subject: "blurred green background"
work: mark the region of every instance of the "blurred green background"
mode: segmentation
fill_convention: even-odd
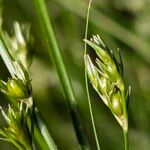
[[[116,50],[119,46],[121,50],[124,64],[124,77],[126,85],[132,85],[132,95],[130,100],[129,113],[129,128],[130,150],[149,150],[150,144],[150,62],[150,0],[93,0],[89,26],[89,38],[94,34],[99,34],[111,48]],[[13,35],[13,22],[18,21],[21,23],[31,23],[31,31],[34,38],[34,44],[32,49],[33,61],[30,70],[34,93],[34,99],[57,145],[59,150],[79,150],[69,114],[58,78],[52,63],[49,58],[47,50],[47,46],[39,25],[32,0],[1,0],[3,27],[10,35]],[[52,22],[61,51],[76,95],[79,108],[87,131],[88,137],[91,142],[92,149],[96,150],[90,117],[85,89],[83,54],[83,41],[85,29],[85,23],[88,0],[46,0]],[[90,85],[90,92],[95,121],[101,147],[102,150],[123,150],[123,139],[122,132],[120,127],[107,108],[100,99],[97,94]],[[6,80],[9,75],[1,59],[0,60],[0,77]],[[16,149],[10,144],[0,141],[0,150],[11,150]],[[1,93],[0,98],[0,103],[3,107],[7,106],[8,102]],[[0,115],[0,127],[2,128],[4,124],[3,122],[2,115]]]

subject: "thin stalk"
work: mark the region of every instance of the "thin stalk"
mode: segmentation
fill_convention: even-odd
[[[44,36],[48,42],[48,51],[51,58],[52,59],[57,71],[60,81],[62,87],[65,95],[72,119],[75,130],[79,145],[82,147],[80,148],[86,150],[90,149],[89,146],[86,135],[84,130],[84,126],[80,115],[78,110],[76,100],[70,80],[67,73],[66,68],[63,61],[55,36],[51,23],[46,6],[45,1],[43,0],[33,0],[35,4],[36,10],[36,12],[39,18],[39,20],[41,24],[41,28],[42,28],[44,32]]]
[[[129,142],[128,135],[128,131],[123,131],[124,137],[124,142],[125,150],[129,150]]]
[[[87,77],[86,66],[85,68],[85,80],[86,90],[88,102],[90,114],[92,125],[95,139],[97,148],[97,150],[100,150],[100,145],[98,139],[97,133],[95,125],[95,121],[94,120],[92,108],[90,96],[89,91],[88,82]],[[86,24],[85,35],[85,39],[87,39],[88,29],[89,19],[90,11],[92,0],[89,1],[89,2],[86,20]],[[87,46],[86,42],[85,41],[84,50],[84,56],[86,56]]]

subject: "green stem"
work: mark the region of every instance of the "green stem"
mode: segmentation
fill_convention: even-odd
[[[95,140],[96,142],[97,150],[100,150],[100,146],[98,138],[96,129],[95,125],[95,121],[94,120],[92,108],[91,101],[89,93],[89,91],[87,79],[87,73],[85,73],[85,76],[86,88],[87,95],[89,107],[91,120],[92,121],[92,125],[94,133]],[[86,71],[86,70],[85,69],[85,71]]]
[[[34,1],[36,8],[36,12],[39,18],[40,23],[47,41],[48,41],[48,45],[49,49],[48,50],[49,54],[55,65],[60,81],[64,92],[66,97],[67,102],[71,115],[77,138],[79,143],[81,147],[81,149],[89,149],[89,145],[87,141],[86,135],[83,126],[84,128],[83,123],[78,110],[75,96],[70,81],[60,52],[55,36],[51,23],[50,19],[48,15],[48,11],[44,0],[34,0]]]
[[[85,80],[86,90],[88,102],[90,113],[91,120],[94,133],[95,140],[96,142],[97,150],[100,150],[100,146],[99,143],[96,129],[95,125],[95,121],[94,120],[92,108],[91,101],[89,93],[89,90],[87,77],[86,66],[85,69]],[[89,18],[90,11],[91,5],[92,0],[89,1],[89,2],[87,14],[86,24],[85,35],[85,39],[87,39],[88,28]],[[85,44],[84,48],[85,48],[84,52],[84,56],[86,56],[86,52],[87,46],[86,41]]]
[[[128,131],[123,131],[124,137],[124,142],[125,150],[129,150],[129,142],[128,135]]]

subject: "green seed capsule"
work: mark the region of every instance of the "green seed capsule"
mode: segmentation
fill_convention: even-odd
[[[116,94],[115,92],[112,96],[111,101],[112,106],[111,104],[111,109],[113,113],[117,116],[121,116],[123,112],[122,110],[122,106],[120,100],[121,96],[120,98],[120,94],[118,91]]]
[[[99,90],[101,94],[102,92],[102,95],[104,95],[110,91],[110,83],[108,79],[102,76],[101,75],[99,82],[98,90]]]
[[[95,89],[96,87],[97,89],[98,83],[98,79],[99,77],[98,72],[95,67],[90,58],[88,54],[86,57],[85,55],[85,65],[89,79],[90,79],[90,81]]]
[[[7,94],[12,97],[15,98],[19,99],[23,99],[27,97],[28,94],[26,93],[28,93],[26,88],[24,84],[23,84],[21,80],[15,79],[10,79],[9,81],[8,79],[7,86]]]

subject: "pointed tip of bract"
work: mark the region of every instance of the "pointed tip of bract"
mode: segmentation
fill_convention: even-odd
[[[97,34],[98,35],[93,35],[91,39],[91,41],[99,46],[104,49],[108,48],[107,47],[106,45],[100,36]]]
[[[7,123],[9,124],[10,122],[10,120],[7,115],[4,111],[2,107],[0,105],[0,110],[2,114],[2,115]]]
[[[97,34],[98,35],[92,35],[92,38],[89,39],[91,40],[83,39],[84,42],[88,43],[89,41],[99,46],[106,47],[106,46],[101,37]]]
[[[92,83],[93,87],[96,88],[97,88],[98,84],[98,79],[99,77],[98,72],[96,68],[92,62],[92,60],[91,60],[89,55],[86,55],[85,60],[85,65],[87,73],[91,83]]]
[[[0,89],[5,90],[6,88],[6,82],[5,82],[1,80],[0,81]]]

